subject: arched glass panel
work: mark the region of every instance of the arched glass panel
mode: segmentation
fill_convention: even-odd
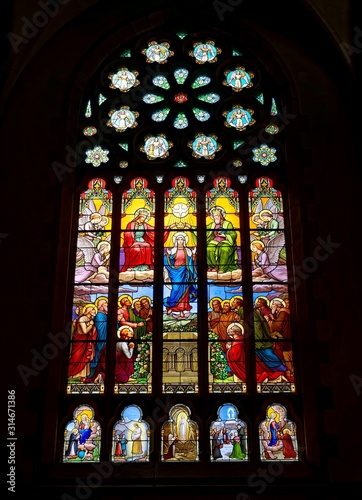
[[[142,419],[142,410],[136,405],[131,405],[122,410],[121,419],[116,422],[113,427],[112,448],[112,461],[118,463],[128,463],[126,462],[142,463],[149,461],[150,445],[150,428],[147,422]]]
[[[247,424],[238,418],[239,413],[236,407],[228,402],[218,408],[217,419],[211,423],[210,430],[210,446],[211,454],[210,459],[214,461],[244,461],[248,460]]]
[[[111,192],[105,188],[105,181],[99,178],[90,180],[87,190],[81,193],[79,201],[79,210],[77,244],[76,250],[74,279],[70,352],[68,367],[68,393],[102,393],[104,389],[104,378],[93,376],[102,350],[105,346],[107,335],[109,265],[111,246],[111,238],[113,199]]]
[[[94,418],[94,411],[92,407],[87,405],[80,405],[73,411],[73,419],[67,423],[64,431],[63,454],[63,462],[79,463],[84,462],[100,462],[101,435],[101,429],[100,425]]]
[[[188,178],[178,177],[172,181],[172,187],[165,192],[164,201],[164,239],[163,274],[164,278],[163,295],[164,312],[163,317],[163,351],[164,355],[163,392],[198,392],[198,373],[195,363],[191,363],[191,352],[197,352],[198,326],[198,291],[197,287],[198,273],[197,265],[196,192],[189,188]]]
[[[285,407],[277,402],[267,407],[266,414],[266,418],[259,425],[259,433],[260,457],[261,461],[268,461],[283,460],[296,461],[300,460],[298,449],[298,445],[296,429],[296,424],[287,418],[287,412]]]
[[[191,418],[191,413],[189,408],[184,405],[174,405],[169,412],[169,419],[163,424],[161,433],[162,439],[161,445],[162,447],[162,454],[161,456],[163,461],[198,461],[199,457],[199,432],[198,425]]]

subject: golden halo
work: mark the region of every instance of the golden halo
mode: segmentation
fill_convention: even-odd
[[[275,421],[279,423],[280,417],[279,411],[278,413],[275,408],[271,407],[270,406],[267,412],[268,419],[269,418],[271,418],[271,414],[274,413],[275,415]]]
[[[253,240],[250,244],[250,248],[253,252],[252,248],[254,244],[255,245],[256,243],[262,247],[263,249],[265,248],[265,244],[260,240]]]
[[[150,298],[151,297],[145,296],[143,296],[138,300],[143,301],[141,300],[146,299],[149,303],[151,306],[151,302],[152,302]]]
[[[109,242],[107,241],[100,241],[97,245],[97,250],[99,250],[100,246],[105,245],[107,247],[107,251],[109,251],[111,246]]]
[[[256,223],[255,222],[255,218],[258,217],[260,220],[260,213],[254,213],[251,218],[252,222]]]
[[[239,327],[241,331],[241,334],[244,335],[244,328],[241,323],[237,322],[234,322],[229,325],[228,325],[227,329],[227,333],[229,333],[230,329],[235,326]]]
[[[98,310],[98,309],[96,305],[92,303],[89,303],[83,306],[83,313],[89,308],[93,308],[97,314]]]
[[[265,296],[258,296],[257,298],[256,296],[255,302],[255,306],[257,302],[259,299],[264,299],[267,303],[268,307],[270,304],[270,300]]]
[[[276,297],[277,298],[272,299],[271,304],[273,305],[274,302],[280,302],[284,308],[286,305],[284,300]]]
[[[125,298],[128,298],[131,303],[133,302],[133,300],[131,296],[127,294],[123,294],[125,295],[121,295],[118,300],[118,304],[121,308],[121,300]]]
[[[175,243],[177,238],[179,237],[183,237],[185,241],[185,245],[187,245],[188,241],[188,235],[187,237],[186,233],[182,232],[177,232],[179,233],[175,233],[172,238],[173,242]]]
[[[222,302],[223,302],[221,298],[219,297],[212,297],[214,298],[210,299],[209,305],[211,308],[212,310],[212,303],[215,301],[219,301],[221,306],[222,306]]]
[[[133,328],[127,325],[124,325],[119,328],[118,327],[117,333],[117,337],[120,338],[120,333],[125,329],[132,331],[133,334],[134,332]]]
[[[241,296],[236,296],[238,295],[234,296],[230,299],[230,303],[233,299],[241,299],[239,300],[243,301],[243,297]]]
[[[102,296],[98,297],[95,301],[95,306],[98,307],[98,305],[101,300],[105,300],[108,304],[108,298],[105,296]]]
[[[146,216],[145,222],[147,222],[151,217],[151,213],[145,206],[144,208],[140,208],[136,210],[134,214],[134,218],[136,218],[141,214],[147,215]]]
[[[264,214],[269,214],[267,215],[273,216],[273,215],[272,211],[268,209],[263,209],[265,210],[261,210],[260,213],[260,215],[261,219]]]

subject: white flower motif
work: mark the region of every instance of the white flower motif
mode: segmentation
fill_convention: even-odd
[[[108,156],[109,152],[108,150],[103,150],[100,146],[96,146],[93,150],[87,150],[86,153],[87,157],[85,160],[86,163],[90,163],[95,167],[97,167],[101,165],[101,163],[105,163],[109,160]]]

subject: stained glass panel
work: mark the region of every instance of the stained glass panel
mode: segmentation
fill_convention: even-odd
[[[172,182],[172,187],[165,193],[164,206],[164,251],[163,264],[164,274],[163,301],[165,310],[163,316],[163,392],[198,392],[197,344],[198,307],[197,298],[198,293],[197,286],[198,275],[197,262],[196,203],[196,193],[188,187],[189,181],[183,177],[177,177]]]
[[[73,411],[73,419],[67,423],[64,432],[63,457],[63,462],[79,463],[90,462],[100,462],[101,437],[101,429],[100,425],[94,418],[94,411],[92,407],[87,405],[80,405]]]
[[[217,419],[211,423],[210,430],[210,448],[211,452],[210,459],[214,461],[244,461],[248,460],[248,453],[247,428],[246,423],[238,418],[239,412],[233,404],[227,403],[218,408]]]
[[[254,309],[254,324],[257,386],[258,392],[295,392],[293,356],[288,289],[288,274],[284,227],[283,199],[280,191],[274,188],[271,178],[262,177],[256,180],[256,188],[249,193],[249,217]]]
[[[259,435],[260,457],[261,461],[272,461],[281,460],[296,461],[300,460],[298,449],[298,445],[296,427],[295,423],[287,418],[287,412],[285,407],[277,402],[267,407],[265,418],[259,425]]]
[[[143,463],[149,461],[150,445],[150,428],[147,422],[142,419],[142,411],[137,405],[132,405],[126,407],[122,412],[121,419],[115,423],[113,427],[112,450],[112,461],[118,463],[128,463],[126,462]]]
[[[161,442],[162,452],[161,457],[163,461],[199,461],[199,430],[197,424],[191,418],[191,411],[187,406],[179,404],[172,407],[169,413],[169,419],[163,424],[161,434]]]
[[[68,368],[68,393],[100,393],[104,391],[103,379],[93,376],[98,362],[100,353],[106,341],[107,331],[109,266],[113,200],[111,192],[105,188],[105,182],[101,179],[97,178],[91,180],[88,185],[88,189],[81,194],[79,204],[78,233],[75,263],[72,318],[70,353]]]

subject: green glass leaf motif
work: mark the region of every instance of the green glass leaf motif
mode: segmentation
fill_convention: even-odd
[[[161,88],[168,89],[170,88],[170,86],[167,80],[164,76],[155,76],[152,81],[154,85],[155,85]]]
[[[179,112],[174,121],[174,127],[178,129],[182,129],[187,128],[188,124],[188,121],[186,116],[183,112]]]
[[[214,93],[205,94],[198,96],[198,99],[205,102],[213,104],[219,101],[220,100],[220,96],[216,93],[212,92]]]
[[[143,101],[148,104],[152,104],[164,100],[164,97],[156,95],[157,94],[147,94],[143,96]]]
[[[155,121],[160,122],[165,120],[167,116],[170,111],[170,108],[164,108],[162,109],[157,111],[152,114],[152,119]]]
[[[196,79],[191,85],[191,86],[193,89],[208,85],[211,81],[210,77],[209,77],[205,75],[201,75],[196,78]]]
[[[207,121],[210,117],[211,115],[207,112],[199,108],[193,108],[193,112],[195,116],[198,121]]]
[[[183,84],[185,81],[189,73],[187,69],[183,68],[180,68],[174,71],[174,76],[178,84]]]

